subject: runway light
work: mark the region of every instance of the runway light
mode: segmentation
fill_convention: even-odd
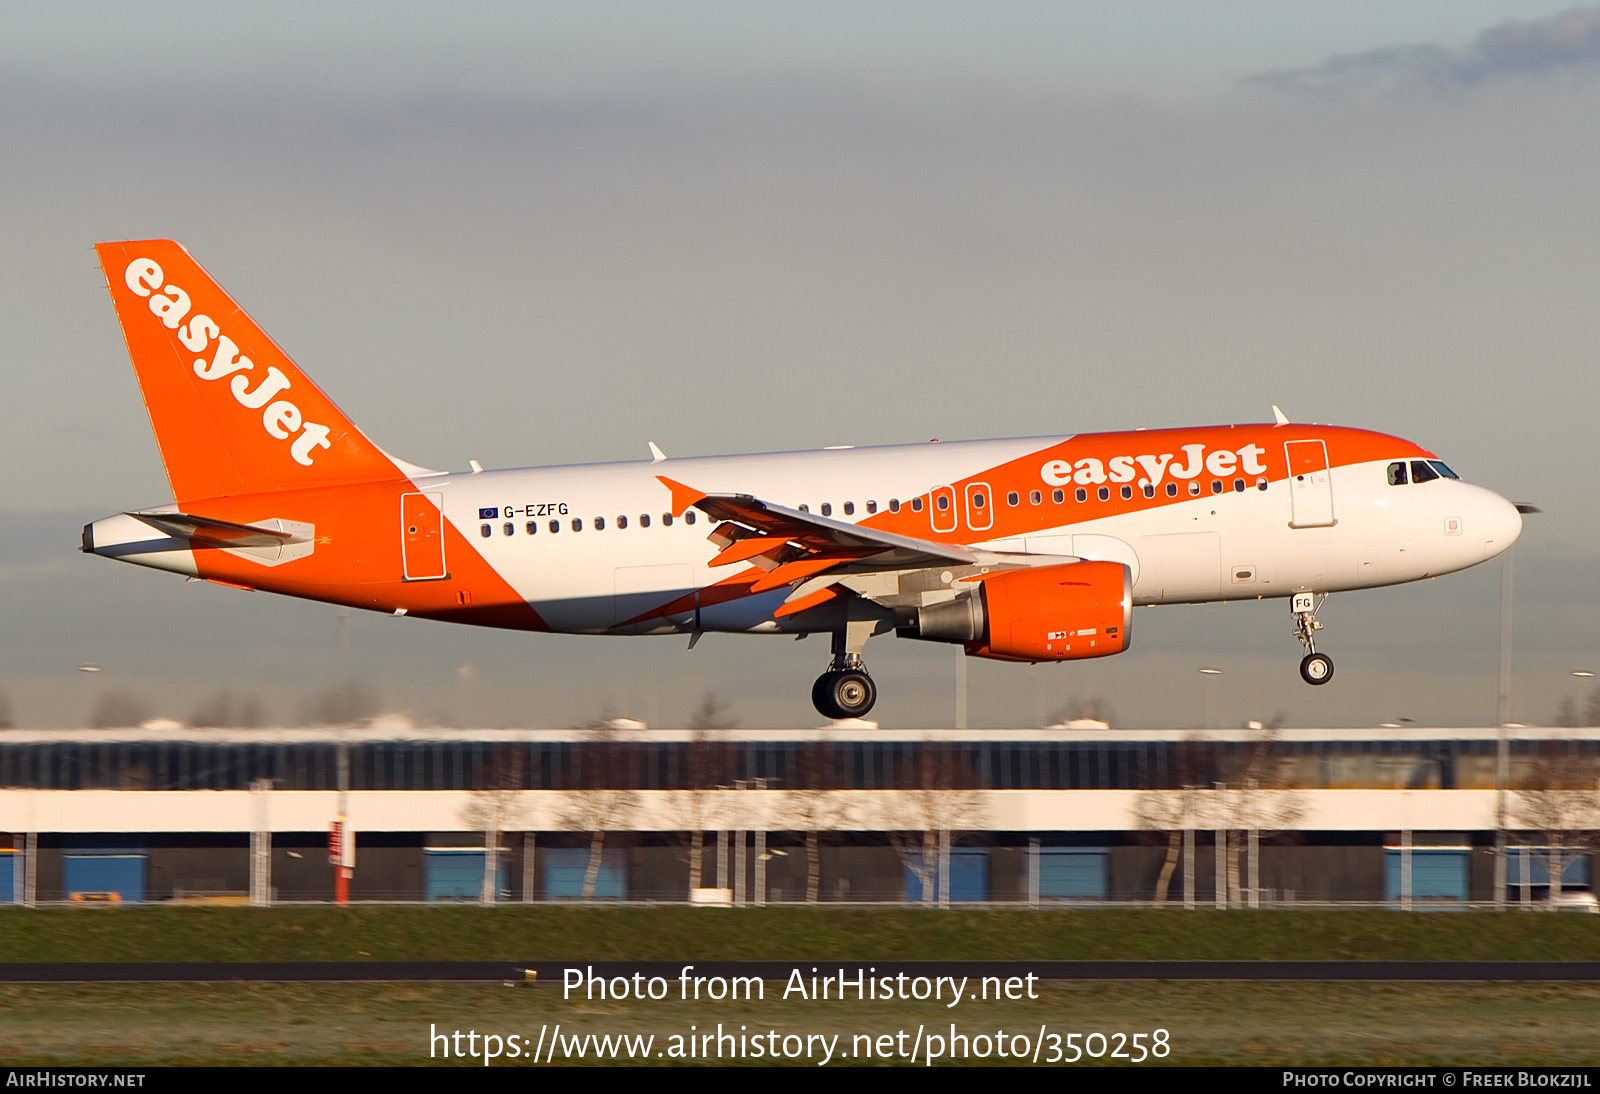
[[[82,664],[77,667],[79,672],[92,673],[98,673],[102,671],[101,666],[94,664]]]
[[[1218,668],[1208,667],[1203,667],[1198,669],[1199,673],[1207,675],[1221,675],[1223,670]]]

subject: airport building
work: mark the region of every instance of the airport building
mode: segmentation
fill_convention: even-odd
[[[1556,875],[1566,904],[1587,902],[1600,819],[1600,729],[1464,728],[1141,730],[1060,727],[1012,730],[882,730],[867,725],[784,731],[660,731],[625,722],[594,730],[452,730],[379,722],[360,727],[253,730],[162,728],[0,732],[0,902],[242,902],[352,901],[575,900],[778,902],[1166,903],[1199,907],[1361,902],[1427,909],[1547,901]],[[342,887],[329,840],[348,869]]]

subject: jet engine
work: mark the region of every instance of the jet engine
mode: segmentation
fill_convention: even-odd
[[[950,601],[918,607],[903,616],[897,631],[901,636],[964,644],[969,655],[1002,660],[1031,662],[1072,660],[1118,654],[1129,647],[1132,610],[1131,571],[1119,562],[1085,561],[1069,564],[999,571],[968,578],[978,587]]]

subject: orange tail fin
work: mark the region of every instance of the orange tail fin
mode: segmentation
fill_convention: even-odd
[[[97,249],[176,501],[404,477],[396,463],[367,439],[176,242],[157,240],[97,244]]]

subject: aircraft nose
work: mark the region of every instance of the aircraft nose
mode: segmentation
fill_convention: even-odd
[[[1485,560],[1495,557],[1509,548],[1520,535],[1522,528],[1522,514],[1516,505],[1495,494],[1486,491],[1479,507],[1480,511],[1477,523],[1485,536]]]

